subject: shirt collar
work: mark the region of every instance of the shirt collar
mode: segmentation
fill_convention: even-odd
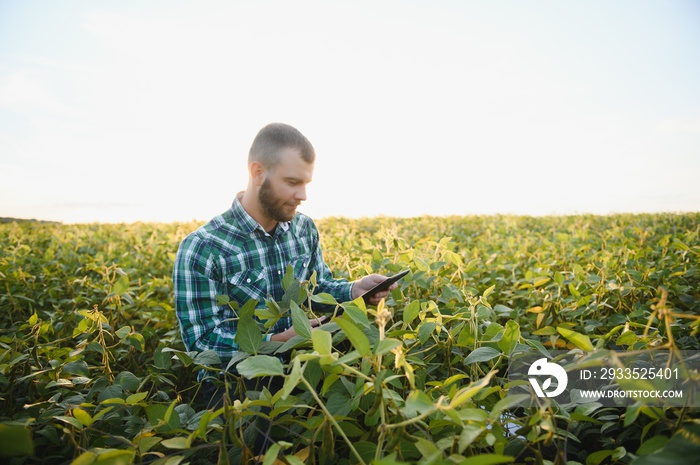
[[[268,233],[264,229],[243,207],[240,201],[243,193],[241,192],[236,196],[230,209],[232,218],[242,232],[249,234],[257,229],[266,234]],[[290,229],[291,221],[287,222],[279,222],[275,232],[280,231],[285,232]]]

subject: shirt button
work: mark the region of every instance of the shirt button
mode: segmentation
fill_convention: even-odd
[[[281,275],[281,270],[278,270],[278,275]]]
[[[247,283],[251,283],[251,279],[249,277],[246,281]]]

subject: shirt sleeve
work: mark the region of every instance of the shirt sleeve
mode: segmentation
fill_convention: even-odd
[[[310,268],[316,272],[317,277],[318,293],[327,293],[333,296],[339,302],[344,302],[352,300],[352,283],[344,279],[334,279],[330,270],[324,260],[320,244],[320,240],[318,230],[312,222],[310,226],[314,247],[311,255]]]
[[[180,327],[181,335],[186,348],[191,351],[214,350],[224,362],[231,358],[238,348],[234,340],[236,332],[236,321],[234,313],[228,306],[218,306],[216,295],[225,294],[224,285],[221,281],[214,257],[205,240],[195,234],[191,234],[183,240],[176,256],[173,274],[174,293],[176,313]]]

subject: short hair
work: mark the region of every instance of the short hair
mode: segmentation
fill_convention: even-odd
[[[315,152],[314,148],[308,139],[297,129],[287,124],[281,123],[271,123],[262,128],[256,136],[249,150],[248,161],[249,165],[254,162],[258,162],[268,169],[274,169],[280,161],[282,151],[289,148],[298,149],[303,160],[312,164],[315,160]]]

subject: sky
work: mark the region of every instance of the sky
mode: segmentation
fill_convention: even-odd
[[[314,218],[494,214],[543,215],[700,211],[700,2],[694,0],[480,1],[270,1],[104,1],[0,0],[0,216],[68,222],[204,221],[228,209],[236,193],[247,186],[247,152],[258,129],[276,120],[296,126],[316,147],[317,159],[307,201],[298,209]]]

